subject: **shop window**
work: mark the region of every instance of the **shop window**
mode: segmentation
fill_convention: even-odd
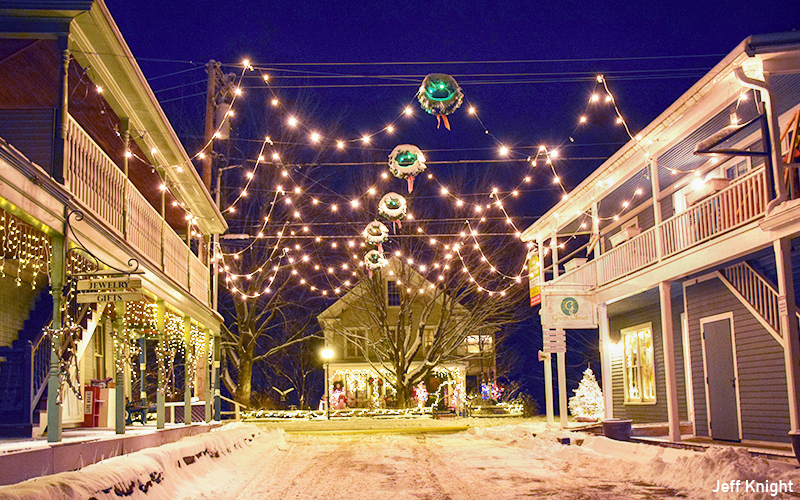
[[[625,403],[652,403],[656,402],[652,324],[649,323],[621,330],[621,339],[624,348],[623,359],[624,386]]]

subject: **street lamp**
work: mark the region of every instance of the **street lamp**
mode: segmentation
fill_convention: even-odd
[[[325,362],[325,392],[326,410],[327,420],[330,420],[330,404],[329,385],[328,381],[329,377],[329,364],[330,360],[333,356],[333,351],[330,347],[326,347],[322,350],[321,354]]]

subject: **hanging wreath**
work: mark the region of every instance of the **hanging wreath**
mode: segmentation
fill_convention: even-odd
[[[390,220],[401,227],[400,221],[406,217],[407,211],[407,204],[404,197],[394,192],[391,192],[384,195],[381,199],[379,203],[378,211],[380,215]]]
[[[407,144],[403,144],[395,147],[389,157],[389,167],[390,171],[395,177],[407,180],[409,192],[413,192],[413,185],[415,177],[426,170],[425,158],[420,149],[413,145]]]
[[[460,87],[456,81],[452,76],[445,74],[429,74],[424,79],[417,95],[417,97],[423,109],[430,114],[436,115],[437,119],[437,129],[442,122],[449,131],[451,129],[446,115],[453,113],[462,103],[464,95]]]
[[[371,279],[373,275],[373,271],[380,269],[386,266],[387,262],[383,254],[377,250],[371,250],[365,255],[364,259],[365,265],[368,271],[369,278]]]
[[[362,234],[365,240],[366,244],[372,247],[376,247],[380,253],[383,253],[383,249],[382,244],[388,240],[389,230],[384,224],[376,220],[369,223],[364,230]]]

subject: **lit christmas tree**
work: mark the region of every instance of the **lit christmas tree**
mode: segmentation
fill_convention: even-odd
[[[569,408],[570,412],[573,416],[599,420],[604,417],[604,400],[602,392],[590,367],[583,372],[583,377],[577,389],[574,390],[575,395],[569,399]]]

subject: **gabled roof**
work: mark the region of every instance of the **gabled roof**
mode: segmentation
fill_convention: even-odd
[[[366,281],[370,278],[363,278],[361,281],[335,302],[324,311],[317,316],[318,321],[335,318],[339,317],[348,305],[362,296]],[[408,266],[405,268],[410,271],[410,275],[413,282],[411,285],[418,288],[434,285],[412,267]],[[388,273],[392,272],[397,273],[403,266],[402,262],[397,256],[393,256],[387,261],[387,265],[379,272]],[[455,307],[459,310],[467,310],[459,304]],[[437,301],[441,301],[441,294],[437,294]]]
[[[198,225],[205,234],[223,233],[227,228],[227,224],[201,179],[167,118],[104,2],[100,0],[90,1],[29,0],[25,1],[0,1],[0,15],[16,18],[55,20],[72,19],[70,31],[70,51],[82,67],[86,68],[92,80],[107,89],[103,96],[117,114],[130,119],[130,125],[133,129],[147,132],[136,141],[154,165],[164,166],[167,178],[175,195],[189,207],[198,218]],[[1,27],[7,32],[14,27],[6,23]],[[169,167],[179,165],[186,167],[181,169]]]

